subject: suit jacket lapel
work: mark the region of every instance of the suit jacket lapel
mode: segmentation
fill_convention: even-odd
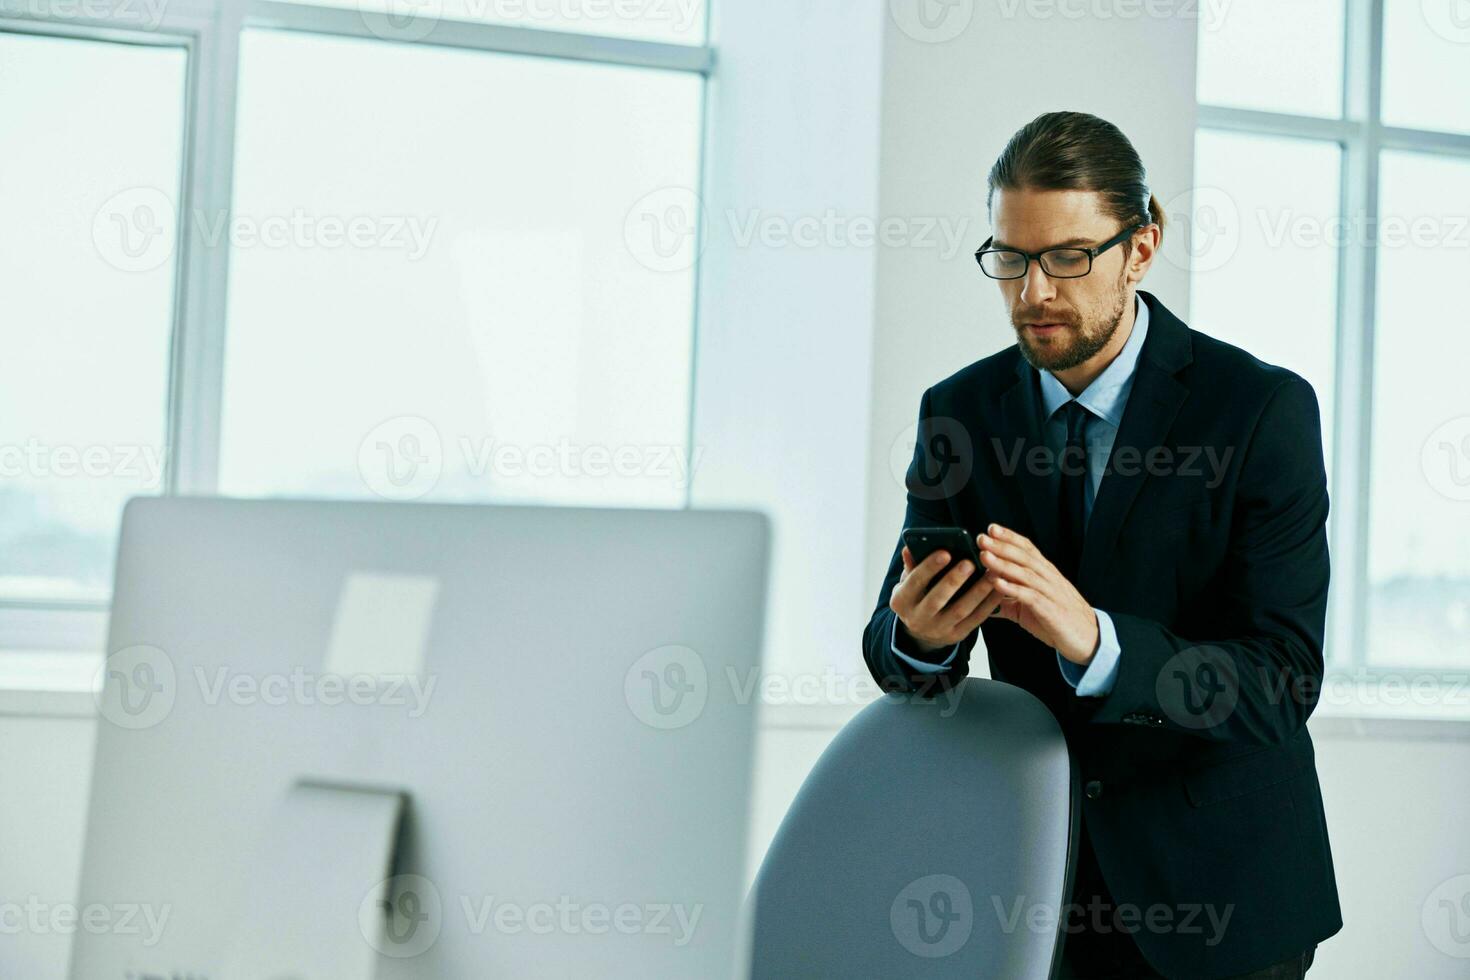
[[[1152,294],[1139,289],[1140,300],[1149,303],[1150,321],[1121,423],[1090,516],[1076,585],[1085,596],[1109,573],[1109,565],[1123,521],[1148,474],[1148,453],[1155,447],[1164,446],[1174,420],[1190,390],[1174,375],[1192,360],[1192,347],[1187,327]],[[1126,447],[1125,466],[1115,471],[1115,461]]]

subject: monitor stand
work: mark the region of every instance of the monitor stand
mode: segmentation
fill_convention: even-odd
[[[255,847],[225,980],[372,980],[380,950],[393,955],[394,936],[389,934],[390,887],[395,845],[407,800],[400,791],[302,780],[294,785],[275,809]]]

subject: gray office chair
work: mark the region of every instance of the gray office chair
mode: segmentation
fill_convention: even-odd
[[[808,775],[769,848],[747,902],[752,922],[752,980],[877,977],[992,978],[1000,980],[1053,977],[1063,938],[1061,911],[1070,889],[1078,813],[1077,778],[1059,724],[1039,700],[1018,687],[971,677],[931,700],[892,694],[869,706],[842,729]]]

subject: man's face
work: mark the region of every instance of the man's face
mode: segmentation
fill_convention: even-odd
[[[996,281],[1007,304],[1021,353],[1032,366],[1056,373],[1082,364],[1105,347],[1118,328],[1127,300],[1127,262],[1122,242],[1095,258],[1089,275],[1078,278],[1053,279],[1041,271],[1038,261],[1030,261],[1025,278]],[[1119,222],[1100,211],[1101,195],[1094,191],[997,189],[993,208],[995,247],[1013,247],[1032,253],[1060,245],[1098,246],[1120,232]]]

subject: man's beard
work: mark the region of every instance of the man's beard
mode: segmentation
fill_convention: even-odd
[[[1119,327],[1125,307],[1125,292],[1120,288],[1116,295],[1114,309],[1098,321],[1093,329],[1088,330],[1085,316],[1082,329],[1067,322],[1060,331],[1044,341],[1034,342],[1024,326],[1018,329],[1018,345],[1023,356],[1034,368],[1054,373],[1072,368],[1085,362],[1107,346]],[[1065,347],[1059,343],[1068,340]]]

